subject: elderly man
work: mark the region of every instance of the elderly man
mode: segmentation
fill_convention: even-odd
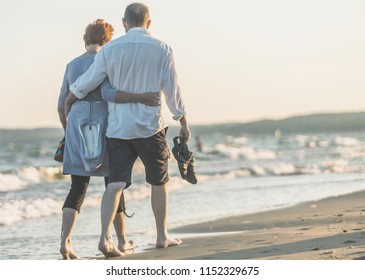
[[[107,76],[113,89],[108,91],[104,96],[108,102],[108,112],[107,144],[110,161],[110,169],[109,184],[102,198],[101,209],[102,230],[98,249],[107,257],[121,256],[122,254],[113,243],[111,236],[111,226],[115,215],[121,192],[131,184],[131,173],[135,160],[139,157],[145,166],[146,180],[151,186],[151,193],[152,207],[156,224],[157,235],[156,248],[162,248],[179,245],[182,241],[178,239],[169,239],[167,229],[168,192],[166,184],[169,180],[168,173],[168,167],[169,149],[167,144],[166,135],[167,126],[162,118],[160,106],[150,106],[134,103],[117,104],[118,97],[117,90],[138,94],[146,92],[163,92],[167,105],[175,120],[180,122],[180,135],[187,142],[191,135],[187,124],[185,107],[182,98],[175,68],[172,49],[165,43],[151,36],[148,30],[151,22],[148,7],[140,3],[133,3],[126,8],[123,23],[126,34],[105,45],[96,56],[93,64],[84,75],[79,78],[70,88],[71,92],[78,98],[83,98],[93,89],[103,82]]]

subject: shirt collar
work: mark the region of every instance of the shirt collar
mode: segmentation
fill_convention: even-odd
[[[134,27],[130,29],[129,29],[127,33],[132,32],[136,32],[146,34],[150,34],[150,33],[146,28],[140,27]]]

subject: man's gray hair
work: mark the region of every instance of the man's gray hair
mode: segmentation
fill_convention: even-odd
[[[147,6],[141,3],[133,3],[129,5],[128,5],[125,11],[124,17],[127,22],[132,26],[139,27],[144,25],[150,18],[149,10]]]

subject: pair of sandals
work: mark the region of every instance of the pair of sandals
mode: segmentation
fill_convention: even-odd
[[[196,184],[197,180],[194,169],[194,165],[195,159],[193,153],[189,151],[188,147],[183,138],[178,136],[173,138],[174,147],[172,148],[172,152],[174,156],[178,163],[179,171],[182,178],[192,184]]]

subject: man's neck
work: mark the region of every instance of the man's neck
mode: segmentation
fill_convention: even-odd
[[[148,28],[147,24],[145,24],[141,26],[132,26],[127,24],[126,26],[125,24],[125,32],[127,33],[130,29],[135,28],[139,28],[148,29]]]

